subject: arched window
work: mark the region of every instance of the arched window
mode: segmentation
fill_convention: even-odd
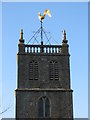
[[[55,61],[51,61],[49,64],[49,79],[52,80],[58,80],[59,79],[58,74],[58,63]]]
[[[29,64],[29,80],[38,80],[38,65],[36,61],[31,61]]]
[[[39,100],[39,117],[50,117],[50,106],[49,99],[46,97],[41,97]]]
[[[39,117],[43,117],[43,98],[40,98],[39,101]]]
[[[45,117],[49,117],[50,115],[50,108],[49,99],[47,97],[45,100]]]

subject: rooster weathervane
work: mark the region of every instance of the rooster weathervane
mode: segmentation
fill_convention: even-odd
[[[51,14],[49,9],[47,9],[45,10],[43,15],[42,16],[40,12],[39,11],[39,16],[38,17],[41,23],[41,41],[42,43],[43,35],[42,36],[43,29],[42,25],[43,19],[45,19],[45,17],[47,14],[50,18],[51,16]]]
[[[39,35],[37,34],[41,33],[41,44],[43,44],[43,32],[44,34],[48,41],[49,41],[49,40],[43,27],[42,28],[43,19],[45,19],[45,17],[47,14],[50,18],[51,16],[51,14],[49,9],[46,9],[43,14],[42,16],[40,12],[39,11],[39,16],[38,17],[41,23],[41,27],[39,28],[28,42],[27,45],[34,37],[37,42],[35,35]]]
[[[43,15],[42,16],[40,12],[39,11],[39,16],[38,17],[40,21],[41,22],[43,21],[41,20],[45,19],[45,17],[47,14],[50,18],[51,16],[51,14],[49,9],[47,9],[45,10]]]

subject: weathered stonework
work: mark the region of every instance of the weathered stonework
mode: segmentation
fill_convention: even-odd
[[[23,38],[19,40],[18,50],[19,50],[17,55],[18,71],[18,78],[17,89],[15,90],[16,94],[16,118],[39,118],[39,108],[38,101],[40,97],[44,96],[48,97],[48,98],[50,102],[50,114],[49,118],[73,118],[73,109],[72,92],[73,92],[70,87],[70,62],[69,58],[70,56],[68,50],[69,45],[67,44],[67,40],[63,40],[62,43],[63,44],[59,46],[55,45],[54,46],[50,45],[48,46],[43,45],[43,52],[40,51],[35,49],[35,48],[39,48],[42,46],[34,45],[36,46],[30,45],[25,45],[24,42]],[[57,61],[58,69],[58,80],[50,80],[49,77],[49,65],[51,60],[56,61]],[[37,61],[38,67],[38,80],[30,80],[29,77],[29,63],[34,60],[35,61]],[[32,50],[31,47],[33,47],[33,51],[29,51],[28,52],[28,47]],[[44,49],[44,48],[46,48],[46,53]],[[49,49],[47,53],[47,48]],[[51,49],[52,47],[52,52],[50,51]],[[24,50],[27,48],[27,51]],[[58,50],[61,49],[60,51]]]

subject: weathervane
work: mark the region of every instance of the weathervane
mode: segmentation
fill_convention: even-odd
[[[45,36],[48,41],[47,40],[47,44],[49,42],[50,45],[50,41],[49,41],[52,37],[50,34],[50,38],[48,38],[47,33],[49,34],[50,33],[46,32],[46,30],[42,27],[43,19],[45,19],[45,17],[47,14],[50,18],[51,16],[51,14],[49,9],[46,9],[43,14],[42,16],[40,12],[39,11],[39,16],[38,17],[41,23],[41,27],[37,30],[31,38],[27,43],[27,44],[34,38],[37,43],[39,44],[38,40],[37,39],[38,34],[41,33],[41,43],[43,46],[43,32]],[[53,40],[57,43],[54,39]]]
[[[41,17],[41,13],[39,11],[39,17],[41,24],[42,22],[42,20],[45,19],[46,13],[50,18],[51,16],[51,14],[49,9],[45,10],[43,15]]]
[[[43,29],[42,26],[43,18],[44,20],[46,15],[48,15],[50,18],[51,16],[51,14],[49,9],[47,9],[45,10],[43,15],[42,16],[40,12],[39,11],[39,16],[38,17],[41,23],[41,43],[43,38],[42,33]]]

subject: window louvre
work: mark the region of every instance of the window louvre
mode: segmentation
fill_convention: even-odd
[[[58,74],[58,63],[54,61],[51,61],[49,65],[49,79],[52,80],[58,80],[59,79]]]
[[[37,62],[33,61],[31,61],[29,65],[29,80],[38,80],[38,66]]]

